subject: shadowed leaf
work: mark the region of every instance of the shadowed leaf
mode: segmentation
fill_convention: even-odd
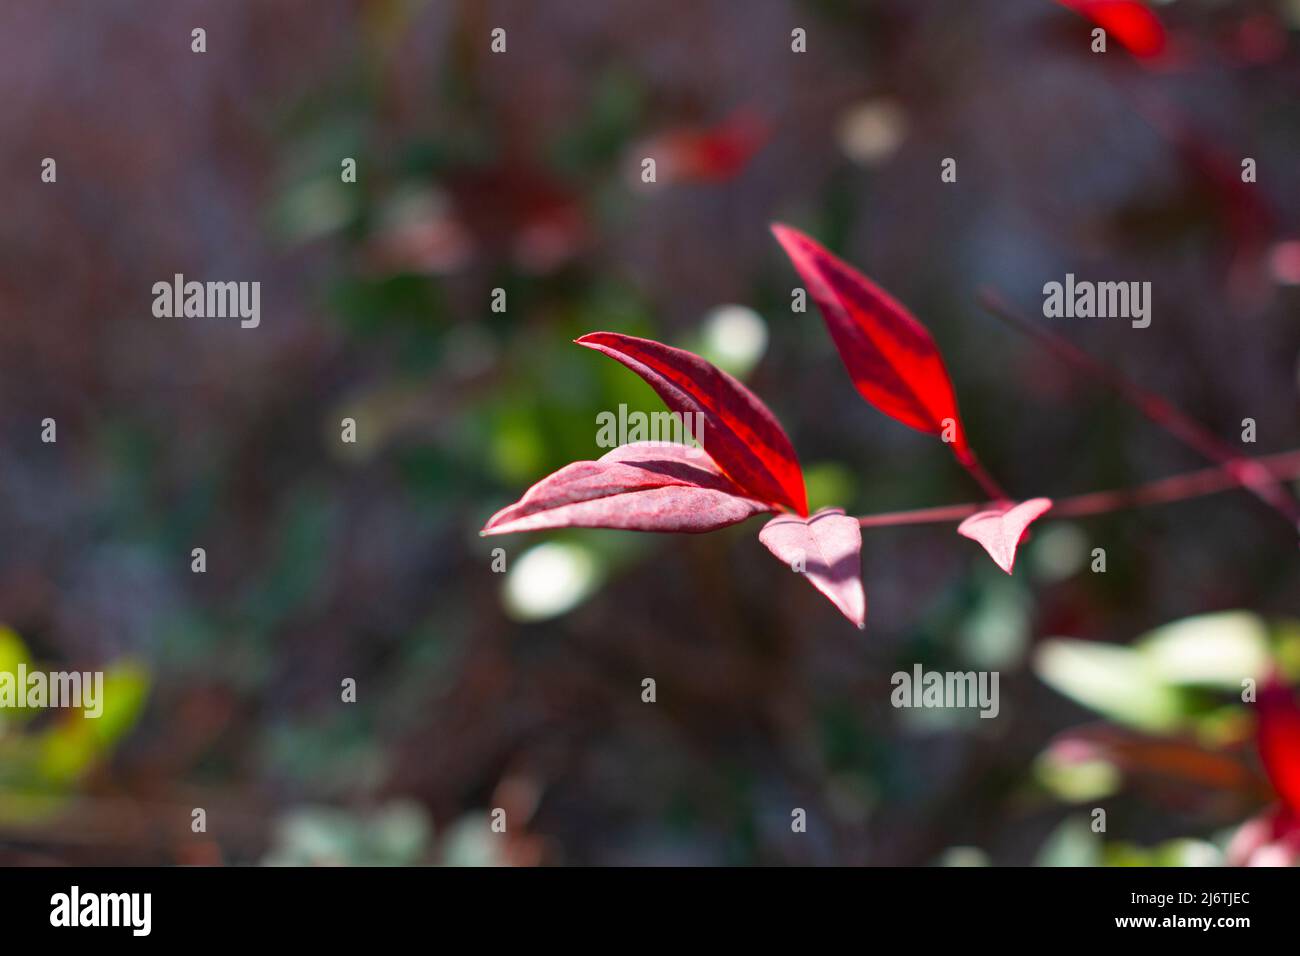
[[[793,567],[801,567],[808,580],[860,629],[865,627],[866,602],[860,574],[861,530],[856,518],[847,517],[840,509],[826,509],[809,518],[785,515],[774,518],[765,525],[759,535],[760,541],[782,562]]]
[[[537,483],[516,503],[494,514],[481,533],[488,535],[571,527],[586,527],[669,532],[704,532],[734,524],[756,514],[772,510],[768,505],[746,497],[739,487],[721,472],[705,452],[685,446],[645,442],[616,448],[597,461],[574,462]]]

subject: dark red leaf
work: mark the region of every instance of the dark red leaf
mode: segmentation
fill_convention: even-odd
[[[771,411],[741,383],[695,354],[650,340],[609,332],[594,332],[577,339],[577,343],[609,355],[642,377],[658,394],[670,410],[688,415],[701,414],[703,426],[702,445],[715,462],[749,497],[787,507],[802,515],[807,515],[806,494],[801,471],[792,444]]]
[[[488,535],[571,527],[593,527],[630,530],[697,533],[714,530],[772,510],[768,505],[747,497],[702,450],[659,442],[642,442],[616,448],[597,461],[583,461],[570,464],[532,486],[518,502],[496,513],[480,533]]]
[[[958,533],[979,543],[1006,573],[1012,574],[1017,549],[1031,523],[1039,518],[1053,506],[1049,498],[1034,498],[1013,506],[976,513],[965,519],[958,527]]]
[[[1135,56],[1145,58],[1158,56],[1164,51],[1166,44],[1166,34],[1163,26],[1155,14],[1142,3],[1135,0],[1057,0],[1060,4],[1082,15],[1104,30],[1118,41]]]
[[[1267,774],[1275,790],[1292,815],[1300,815],[1300,709],[1291,690],[1280,683],[1272,682],[1261,688],[1258,701],[1258,724],[1257,739],[1259,751]]]
[[[782,514],[768,522],[759,533],[760,541],[782,562],[797,569],[853,623],[860,629],[865,627],[866,602],[860,574],[861,531],[857,519],[848,517],[840,509],[825,509],[808,518]]]
[[[856,387],[866,400],[891,417],[921,431],[943,436],[949,421],[952,448],[959,461],[968,466],[974,461],[958,413],[953,387],[939,352],[930,334],[908,310],[882,289],[805,234],[778,223],[771,228],[819,306],[831,336]]]

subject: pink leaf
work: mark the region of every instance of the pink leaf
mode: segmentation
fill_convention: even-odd
[[[1229,842],[1225,854],[1227,863],[1232,866],[1292,867],[1300,861],[1300,822],[1288,808],[1275,806],[1244,822]]]
[[[952,449],[960,463],[968,466],[974,461],[958,413],[953,387],[935,342],[922,324],[900,302],[805,234],[786,226],[774,223],[772,229],[821,310],[825,323],[856,388],[870,404],[914,429],[942,436],[950,430]]]
[[[976,513],[965,519],[958,527],[958,533],[979,543],[1006,573],[1012,574],[1017,549],[1030,525],[1053,506],[1050,498],[1034,498],[1013,506]]]
[[[532,486],[518,502],[494,514],[481,533],[488,535],[571,527],[594,527],[630,530],[697,533],[714,530],[773,509],[746,496],[703,451],[680,445],[644,441],[614,449],[599,460],[572,463]]]
[[[801,567],[808,580],[860,629],[865,627],[866,602],[860,574],[861,531],[857,519],[848,517],[839,509],[825,509],[809,518],[786,515],[778,516],[767,523],[760,532],[759,539],[780,561],[793,567]]]
[[[703,426],[702,445],[717,464],[749,497],[783,506],[805,516],[808,512],[802,473],[791,442],[770,410],[743,384],[693,353],[646,339],[609,332],[594,332],[578,338],[577,343],[608,355],[638,374],[652,387],[671,410],[686,415],[700,414]]]

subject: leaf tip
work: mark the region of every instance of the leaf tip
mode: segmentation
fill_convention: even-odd
[[[799,240],[804,238],[802,233],[792,227],[780,222],[773,222],[768,226],[773,235],[787,253],[789,255],[793,256]]]

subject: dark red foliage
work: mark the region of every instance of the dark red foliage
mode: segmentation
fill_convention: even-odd
[[[573,527],[594,527],[630,530],[697,533],[714,530],[770,510],[770,506],[744,496],[743,491],[721,472],[705,452],[687,446],[645,441],[616,448],[597,461],[574,462],[533,485],[518,502],[500,510],[485,524],[483,535]]]
[[[594,332],[577,339],[577,343],[610,356],[641,376],[659,395],[670,410],[686,415],[701,414],[703,423],[702,445],[717,464],[749,497],[787,508],[806,517],[808,510],[802,473],[790,440],[770,410],[743,384],[694,354],[650,340],[609,332]]]
[[[974,461],[959,415],[953,387],[935,342],[922,324],[900,302],[802,232],[780,224],[772,228],[819,308],[853,382],[864,398],[883,412],[913,428],[941,436],[950,432],[952,450],[961,463],[968,466]]]

